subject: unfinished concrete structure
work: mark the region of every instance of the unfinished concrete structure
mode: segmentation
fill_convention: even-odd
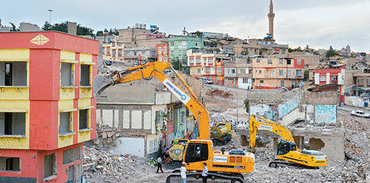
[[[304,149],[319,150],[325,153],[330,158],[340,161],[344,161],[344,133],[341,128],[341,124],[337,122],[337,106],[339,99],[338,99],[335,87],[324,88],[319,88],[313,89],[310,91],[298,89],[287,92],[276,90],[253,91],[249,93],[247,98],[249,105],[248,109],[250,114],[254,114],[279,123],[283,125],[288,126],[292,133],[299,148]],[[273,139],[270,143],[270,147],[276,150],[278,137],[261,129],[258,135]],[[236,132],[242,135],[242,144],[246,145],[247,137],[250,131],[240,130]]]

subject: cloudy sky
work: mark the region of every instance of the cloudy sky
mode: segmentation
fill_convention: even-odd
[[[92,28],[96,31],[106,28],[115,28],[119,29],[139,23],[150,25],[154,24],[160,27],[160,31],[170,34],[182,34],[181,30],[185,27],[187,31],[206,31],[227,33],[232,36],[242,38],[263,38],[268,31],[268,20],[267,16],[270,0],[233,0],[229,1],[219,0],[107,0],[62,0],[58,1],[46,0],[21,0],[9,1],[2,0],[0,7],[0,17],[3,25],[10,26],[9,22],[14,22],[18,27],[20,22],[28,22],[42,26],[45,21],[49,21],[49,9],[53,9],[51,20],[52,24],[67,21],[75,21],[83,26]],[[302,1],[292,0],[273,0],[275,17],[274,30],[275,38],[277,43],[286,44],[293,48],[300,46],[303,47],[307,45],[314,48],[321,48],[328,49],[330,45],[337,49],[350,45],[353,51],[362,51],[369,52],[370,46],[370,0],[306,0]]]

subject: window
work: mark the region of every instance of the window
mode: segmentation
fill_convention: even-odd
[[[180,124],[185,124],[186,119],[185,112],[186,111],[181,111],[180,114],[180,119],[179,120]]]
[[[217,72],[220,73],[221,73],[221,67],[218,67],[218,68]]]
[[[72,116],[72,112],[62,112],[60,113],[60,117],[59,134],[62,134],[60,135],[66,134],[72,132],[71,129]]]
[[[231,71],[234,75],[235,73],[235,69],[231,69]]]
[[[167,61],[167,56],[164,56],[164,61]]]
[[[194,64],[194,58],[189,58],[189,62],[190,64]]]
[[[320,81],[326,81],[326,76],[320,76]]]
[[[210,68],[208,68],[210,67],[206,68],[206,72],[210,73],[208,72],[210,72]]]
[[[239,73],[241,74],[245,74],[246,72],[246,70],[244,69],[239,69]]]
[[[69,63],[61,63],[61,86],[73,86],[74,84],[74,79],[73,64]]]
[[[110,47],[107,47],[106,54],[108,54],[109,56],[110,52]]]
[[[208,64],[213,64],[213,59],[212,58],[208,58]]]
[[[155,114],[156,114],[156,118],[155,121],[157,125],[162,125],[164,120],[163,117],[164,113],[163,115],[163,111],[156,111]]]
[[[69,163],[71,163],[75,161],[81,160],[81,148],[80,146],[78,147],[66,150],[63,151],[63,165],[65,165]]]
[[[258,63],[260,63],[261,59],[259,58],[257,58],[256,61]]]
[[[283,76],[283,70],[279,70],[279,76]]]
[[[90,81],[90,65],[81,65],[81,75],[80,86],[91,86]]]
[[[291,76],[291,71],[289,69],[287,72],[287,76]]]
[[[191,143],[189,144],[188,145],[187,152],[185,156],[185,162],[192,163],[190,162],[195,162],[204,161],[208,160],[208,148],[207,144],[201,144]]]
[[[337,81],[337,76],[332,76],[332,82]]]
[[[298,77],[302,76],[301,73],[302,71],[301,70],[297,70],[296,72],[296,76],[300,76]]]
[[[120,49],[118,51],[118,56],[121,57],[123,55],[123,51],[124,50]]]
[[[268,59],[268,64],[272,64],[272,60],[270,59]]]
[[[170,46],[174,46],[174,42],[170,42]]]
[[[195,45],[196,47],[200,44],[196,42]]]
[[[161,53],[162,51],[161,47],[158,48],[158,53]]]
[[[200,64],[201,63],[200,58],[196,58],[196,64]]]
[[[270,73],[273,78],[274,75],[274,70],[270,70],[272,71]]]
[[[54,154],[46,155],[44,157],[44,178],[47,178],[51,176],[57,175],[57,168],[56,153],[52,153]]]
[[[243,78],[243,83],[248,83],[248,78]]]
[[[297,65],[301,65],[302,64],[300,59],[297,60]]]
[[[166,53],[167,51],[167,47],[163,47],[163,52]]]
[[[197,70],[198,75],[200,72],[201,74],[201,69],[199,67]]]
[[[10,157],[0,157],[0,171],[20,171],[20,158]]]
[[[152,56],[156,56],[156,51],[152,51]]]
[[[291,64],[291,60],[289,59],[287,59],[287,64],[290,65]]]
[[[264,83],[263,80],[260,80],[260,83]]]
[[[85,109],[83,110],[79,110],[79,127],[80,131],[82,129],[88,129],[89,127],[89,109]]]
[[[159,61],[163,61],[162,58],[164,57],[160,56],[159,57]]]
[[[8,63],[4,62],[0,62],[0,73],[4,73],[5,74],[0,74],[0,86],[27,86],[27,63],[25,62],[10,62]]]
[[[370,87],[370,79],[367,79],[367,87]]]
[[[0,135],[25,135],[25,122],[26,118],[25,117],[25,113],[15,113],[5,112],[1,112],[0,115]]]
[[[261,70],[259,70],[259,74],[261,74]]]
[[[356,86],[360,87],[364,87],[364,79],[358,79],[358,85]]]
[[[203,58],[204,62],[204,64],[207,63],[207,58]]]
[[[282,59],[284,58],[279,58],[279,64],[282,65],[284,60]]]
[[[116,56],[116,50],[114,48],[112,51],[112,56]]]

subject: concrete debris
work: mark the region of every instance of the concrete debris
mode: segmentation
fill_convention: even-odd
[[[110,182],[114,183],[123,182],[127,183],[128,182],[133,183],[137,182],[149,174],[154,174],[155,170],[146,159],[137,157],[132,155],[120,155],[109,152],[103,150],[99,150],[99,151],[94,148],[84,147],[83,170],[83,174],[87,182],[92,183]]]

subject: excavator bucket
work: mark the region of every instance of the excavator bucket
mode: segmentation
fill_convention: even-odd
[[[98,74],[94,79],[93,90],[94,88],[94,97],[96,98],[100,98],[100,94],[108,87],[114,84],[114,82],[111,77],[112,76],[108,75]]]

